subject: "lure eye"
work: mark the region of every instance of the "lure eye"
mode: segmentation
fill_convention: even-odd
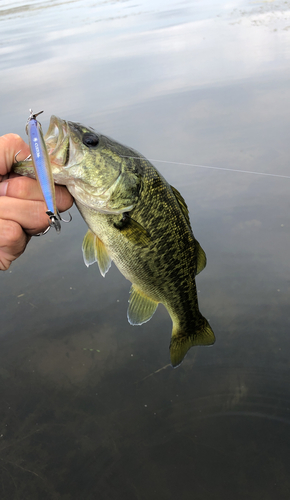
[[[94,133],[90,132],[91,133],[85,133],[83,136],[82,141],[85,146],[92,148],[97,146],[99,142],[99,138]]]

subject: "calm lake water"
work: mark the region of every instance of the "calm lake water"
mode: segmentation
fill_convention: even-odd
[[[25,254],[0,276],[1,316],[0,349],[0,500],[180,499],[185,500],[288,500],[290,496],[290,224],[289,111],[290,89],[290,1],[143,0],[129,1],[58,0],[48,1],[1,0],[0,5],[0,135],[13,131],[26,138],[24,129],[29,109],[45,111],[40,120],[46,132],[51,113],[92,127],[142,152],[182,194],[188,203],[193,231],[208,256],[208,267],[196,278],[201,311],[209,320],[217,339],[213,348],[192,348],[181,366],[173,370],[169,364],[170,316],[161,305],[151,321],[137,328],[128,324],[126,314],[130,284],[113,265],[104,280],[96,266],[85,268],[80,247],[87,227],[74,207],[72,224],[63,224],[60,236],[51,230],[44,238],[33,238]]]

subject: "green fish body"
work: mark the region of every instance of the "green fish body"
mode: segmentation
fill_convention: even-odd
[[[86,266],[98,262],[100,272],[104,277],[113,261],[122,273],[132,284],[129,297],[128,318],[129,322],[134,325],[142,324],[151,318],[160,302],[164,305],[170,314],[173,324],[170,351],[171,362],[174,367],[179,365],[190,347],[197,345],[209,345],[214,343],[215,337],[209,324],[199,311],[195,277],[206,265],[206,255],[192,233],[188,211],[185,201],[177,190],[169,185],[153,165],[144,157],[134,150],[79,124],[64,121],[53,116],[45,138],[51,161],[53,176],[56,183],[65,184],[71,193],[80,212],[89,228],[83,242],[83,255]],[[28,161],[15,166],[15,171],[25,175],[33,175]]]

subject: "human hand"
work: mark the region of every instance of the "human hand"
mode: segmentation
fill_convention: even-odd
[[[8,269],[11,263],[23,253],[32,235],[37,234],[45,230],[48,226],[48,217],[46,213],[46,206],[39,186],[36,180],[10,173],[14,160],[15,154],[21,150],[17,158],[20,161],[26,158],[30,153],[29,147],[17,134],[8,134],[0,137],[0,270],[4,271]],[[56,186],[56,203],[59,211],[61,212],[70,208],[73,202],[73,198],[64,186]]]

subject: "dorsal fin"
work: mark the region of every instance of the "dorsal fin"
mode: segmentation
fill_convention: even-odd
[[[189,213],[188,208],[184,199],[177,189],[172,186],[171,187],[171,188],[176,199],[183,214],[190,229],[191,230],[190,222],[189,217]],[[197,257],[197,266],[196,275],[198,274],[205,268],[206,264],[206,255],[204,251],[198,242],[195,239],[195,243],[197,247],[196,253]]]
[[[197,257],[197,266],[196,275],[197,275],[205,268],[206,264],[207,261],[205,252],[204,251],[200,245],[197,240],[195,240]]]
[[[133,325],[140,325],[150,320],[156,310],[158,303],[154,301],[137,289],[132,285],[130,292],[129,305],[127,315],[129,323]]]
[[[103,242],[89,229],[84,238],[82,248],[84,261],[87,267],[93,264],[93,263],[98,262],[99,269],[103,277],[109,269],[111,265],[111,259]]]
[[[174,195],[181,210],[185,218],[187,223],[189,226],[190,228],[189,211],[187,205],[184,199],[177,189],[172,186],[170,186]]]

